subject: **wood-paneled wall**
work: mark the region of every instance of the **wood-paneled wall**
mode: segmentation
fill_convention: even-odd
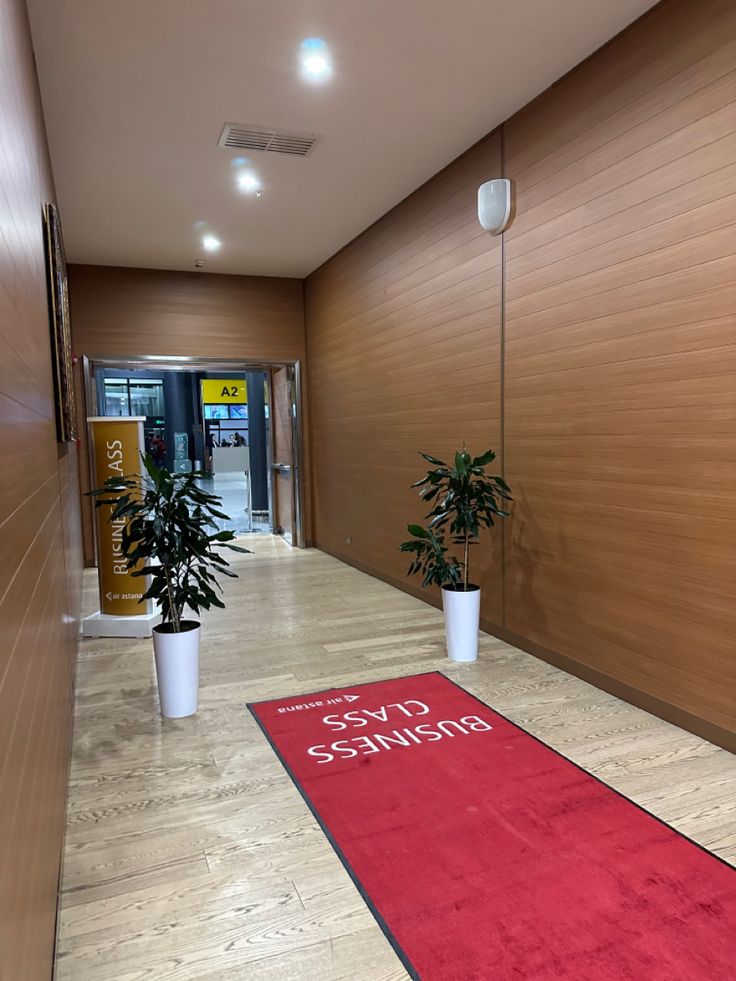
[[[75,353],[93,358],[156,356],[236,359],[270,362],[304,361],[305,351],[303,281],[286,278],[241,276],[71,264],[69,276]],[[93,563],[92,508],[87,499],[83,504],[85,557],[88,564]],[[82,429],[82,456],[87,458],[86,429]],[[82,472],[82,489],[88,490],[89,474]],[[301,412],[306,419],[306,399]]]
[[[726,0],[680,1],[664,5],[510,121],[505,128],[505,167],[516,183],[517,215],[506,242],[505,401],[506,473],[519,498],[510,529],[506,571],[506,628],[725,728],[736,729],[736,577],[736,307],[736,6]]]
[[[179,356],[276,361],[298,360],[304,357],[304,326],[301,279],[238,276],[99,266],[72,265],[69,269],[75,351],[93,357]]]
[[[401,582],[405,564],[396,551],[405,520],[418,516],[405,487],[418,468],[415,449],[443,452],[467,439],[472,446],[499,444],[499,377],[502,381],[503,470],[515,493],[514,516],[504,528],[503,563],[485,560],[483,621],[530,649],[723,744],[736,744],[736,518],[736,7],[727,0],[667,0],[468,152],[308,278],[306,290],[313,448],[315,540],[319,546],[385,578]],[[501,304],[499,242],[481,233],[475,217],[476,185],[502,171],[515,182],[515,215],[503,244],[504,300]]]
[[[0,198],[3,210],[0,228],[0,443],[4,452],[0,489],[0,809],[0,978],[47,981],[52,971],[57,892],[61,854],[72,715],[72,686],[79,622],[82,561],[80,539],[76,447],[56,444],[41,206],[54,196],[25,6],[22,0],[0,0]]]
[[[431,180],[307,279],[305,295],[308,346],[313,486],[313,526],[316,543],[333,554],[403,586],[407,561],[396,547],[406,536],[406,523],[421,518],[424,508],[410,487],[426,467],[417,450],[444,457],[465,441],[473,453],[500,445],[500,242],[482,233],[474,214],[477,184],[501,168],[500,134],[493,134]],[[500,623],[502,599],[498,548],[475,553],[473,576],[483,587],[484,616]]]

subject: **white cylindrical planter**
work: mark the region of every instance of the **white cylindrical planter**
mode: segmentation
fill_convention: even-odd
[[[480,605],[481,589],[476,586],[469,586],[468,591],[458,591],[443,587],[442,594],[448,654],[450,660],[458,662],[471,662],[477,659],[478,651]]]
[[[200,625],[192,621],[182,621],[182,626],[190,627],[177,633],[171,632],[161,632],[159,627],[153,627],[153,637],[160,706],[162,715],[168,718],[180,718],[192,715],[197,711],[198,703],[199,671]]]

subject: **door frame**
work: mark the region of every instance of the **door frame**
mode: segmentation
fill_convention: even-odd
[[[292,476],[291,485],[291,501],[293,520],[293,530],[290,543],[299,547],[304,547],[304,537],[302,516],[303,504],[299,491],[301,487],[302,460],[299,433],[299,407],[301,398],[300,377],[294,365],[286,363],[272,367],[268,373],[269,383],[269,402],[273,406],[273,370],[283,368],[286,372],[286,377],[288,394],[289,430],[291,434],[291,456],[290,471]],[[269,430],[269,439],[271,455],[271,475],[282,468],[276,459],[274,413],[272,408],[269,415],[272,423]],[[274,480],[269,480],[270,506],[273,514],[275,510]]]
[[[133,357],[107,357],[103,355],[85,355],[81,357],[85,402],[88,413],[93,395],[93,375],[96,368],[129,369],[197,371],[265,371],[268,390],[269,414],[272,399],[271,369],[283,367],[293,369],[293,412],[292,429],[293,451],[292,484],[295,507],[295,521],[296,539],[293,544],[300,548],[306,548],[306,531],[304,527],[304,509],[305,495],[303,466],[304,454],[302,363],[297,359],[239,359],[176,356],[141,355]],[[271,501],[272,487],[271,459],[267,459],[269,504],[273,508]],[[92,449],[88,438],[85,424],[85,435],[90,466]],[[269,421],[269,456],[272,445],[272,417]],[[97,544],[95,531],[95,557],[97,560]]]

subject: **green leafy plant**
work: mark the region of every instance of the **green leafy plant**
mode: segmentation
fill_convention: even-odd
[[[422,500],[433,505],[427,515],[428,528],[415,524],[407,525],[412,539],[400,545],[400,550],[415,554],[407,575],[423,573],[423,586],[434,584],[467,591],[470,585],[469,576],[470,546],[477,543],[482,529],[494,526],[496,519],[509,516],[501,505],[512,499],[510,489],[502,477],[485,473],[487,468],[497,456],[491,449],[474,458],[464,445],[462,450],[455,453],[454,462],[450,465],[426,453],[419,453],[432,467],[425,476],[413,484]],[[451,554],[448,558],[449,546],[445,540],[445,529],[449,532],[451,545],[462,546],[462,561]]]
[[[448,548],[443,535],[417,524],[410,524],[406,527],[413,537],[400,545],[400,551],[414,554],[407,575],[422,574],[422,587],[432,586],[457,585],[461,577],[461,568],[455,556],[447,557]]]
[[[224,548],[247,554],[248,549],[231,544],[235,537],[233,531],[217,531],[216,519],[229,520],[218,508],[222,499],[205,491],[196,483],[199,478],[210,476],[202,472],[176,473],[157,467],[150,455],[142,455],[146,474],[111,478],[101,487],[88,492],[96,499],[96,507],[111,506],[110,521],[126,519],[121,538],[122,555],[133,576],[150,576],[150,584],[141,601],[152,599],[160,606],[163,626],[168,625],[171,632],[182,632],[184,610],[188,607],[197,614],[214,606],[224,608],[224,604],[217,594],[219,573],[236,579],[225,558],[215,549]]]

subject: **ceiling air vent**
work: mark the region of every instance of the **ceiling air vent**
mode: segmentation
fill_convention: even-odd
[[[256,150],[266,152],[272,152],[304,157],[309,154],[317,142],[318,137],[313,134],[290,133],[243,124],[225,123],[218,145],[222,147],[243,150]]]

